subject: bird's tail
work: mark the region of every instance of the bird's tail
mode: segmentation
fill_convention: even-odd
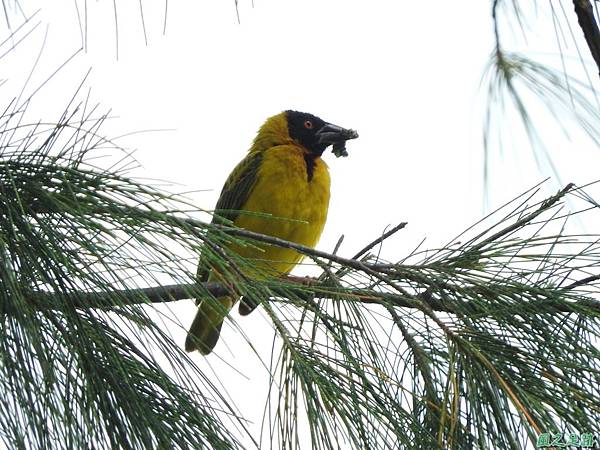
[[[210,299],[201,300],[196,315],[188,332],[185,344],[185,351],[190,352],[197,350],[206,355],[212,352],[219,338],[224,318],[233,306],[234,302],[233,298],[228,296],[218,298],[217,301]]]

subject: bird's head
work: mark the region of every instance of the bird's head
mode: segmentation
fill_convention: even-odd
[[[283,145],[292,143],[301,145],[309,154],[320,157],[327,147],[331,145],[333,153],[338,157],[348,155],[345,146],[346,140],[358,138],[358,133],[351,129],[347,129],[331,124],[312,114],[290,110],[287,110],[268,119],[260,129],[255,139],[253,149],[263,149],[278,145]]]

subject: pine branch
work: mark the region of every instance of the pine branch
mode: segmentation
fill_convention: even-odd
[[[326,278],[308,279],[289,276],[274,282],[254,281],[270,292],[275,300],[288,301],[292,298],[308,299],[317,296],[321,299],[331,299],[344,298],[355,302],[416,309],[420,300],[434,311],[459,314],[469,310],[469,304],[461,301],[458,305],[434,295],[431,288],[413,295],[407,293],[397,294],[370,289],[357,289],[332,286]],[[231,294],[233,287],[217,282],[189,283],[133,289],[125,289],[101,292],[74,291],[65,295],[36,291],[29,292],[27,296],[34,307],[41,308],[62,308],[65,302],[76,308],[96,308],[107,309],[124,306],[129,304],[162,303],[194,298],[198,292],[207,293],[215,297]],[[386,275],[402,272],[402,265],[374,263],[356,259],[362,256],[375,246],[406,226],[406,223],[401,223],[367,245],[351,259],[273,237],[229,226],[212,224],[189,218],[171,217],[174,222],[200,230],[212,227],[221,230],[225,233],[296,250],[310,257],[319,258],[340,264],[347,270],[352,269],[369,273],[379,273]],[[553,196],[540,203],[539,207],[499,231],[471,246],[462,255],[454,258],[465,258],[464,254],[478,254],[486,247],[526,225],[551,208],[575,187],[570,184]],[[584,309],[600,314],[600,302],[592,299],[579,299],[569,302],[560,302],[539,310],[545,314],[556,312],[571,312]],[[598,281],[600,275],[592,275],[573,282],[563,288],[564,292]],[[449,282],[438,283],[435,288],[460,294],[459,290]],[[477,307],[473,306],[471,313],[477,312]],[[146,213],[140,209],[139,214]],[[45,209],[46,214],[51,212]]]

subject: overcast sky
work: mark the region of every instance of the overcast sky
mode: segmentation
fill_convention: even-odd
[[[331,251],[341,233],[346,235],[340,253],[348,257],[389,226],[405,220],[409,226],[382,249],[389,259],[399,259],[426,237],[431,248],[443,243],[476,221],[483,213],[482,165],[483,161],[482,127],[486,88],[479,84],[494,43],[489,2],[435,2],[279,0],[240,0],[238,24],[234,1],[168,2],[166,32],[163,36],[164,6],[143,2],[147,44],[145,43],[138,2],[118,2],[118,60],[113,2],[87,2],[87,34],[72,2],[64,0],[36,15],[41,24],[15,51],[2,58],[0,78],[9,79],[0,89],[3,105],[24,85],[48,32],[45,46],[25,92],[31,92],[80,47],[83,28],[87,47],[42,89],[31,106],[30,119],[56,120],[90,67],[84,95],[91,87],[91,103],[101,103],[101,112],[110,109],[116,118],[105,125],[104,134],[114,137],[131,131],[170,129],[132,135],[118,142],[138,152],[134,155],[141,165],[134,175],[175,182],[172,191],[194,191],[188,195],[199,208],[211,209],[230,170],[244,156],[259,126],[267,117],[286,109],[307,110],[333,123],[359,130],[360,138],[348,144],[349,157],[337,159],[329,151],[325,156],[332,175],[332,194],[328,220],[319,248]],[[220,342],[216,352],[244,374],[237,374],[211,357],[209,362],[198,356],[199,364],[212,364],[220,374],[227,373],[228,387],[246,416],[260,424],[267,380],[266,372],[232,329],[222,334],[232,353]],[[492,160],[491,209],[552,174],[538,171],[517,121],[502,130],[504,152]],[[566,180],[582,184],[596,178],[600,152],[577,132],[571,131],[571,142],[561,136],[555,123],[548,122],[539,132],[550,137],[549,149]],[[541,8],[527,25],[530,33],[526,44],[508,36],[519,29],[506,28],[508,46],[558,64],[551,14]],[[268,357],[272,330],[260,311],[237,322]],[[194,313],[192,301],[173,306],[186,328]],[[569,69],[576,75],[581,67],[575,47],[565,49]],[[185,330],[173,328],[173,337],[183,344]],[[84,3],[78,1],[80,19],[84,17]],[[33,13],[35,1],[22,4]],[[557,184],[548,186],[548,192],[556,190]]]

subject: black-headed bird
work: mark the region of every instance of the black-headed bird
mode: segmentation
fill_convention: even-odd
[[[259,130],[247,155],[234,169],[225,183],[216,206],[213,222],[219,223],[219,217],[225,217],[237,227],[304,245],[312,248],[316,246],[325,225],[330,197],[330,179],[328,167],[321,157],[326,148],[331,145],[335,156],[347,156],[345,141],[359,137],[355,130],[345,129],[327,122],[311,114],[288,110],[267,119]],[[218,298],[220,306],[207,299],[198,299],[199,307],[187,336],[185,348],[188,352],[198,350],[204,354],[209,354],[217,343],[224,318],[239,298],[233,294]],[[230,244],[230,249],[244,258],[254,261],[250,268],[243,271],[250,277],[281,276],[289,273],[302,258],[301,254],[294,250],[273,245],[242,245]],[[209,270],[201,255],[198,273],[198,281],[221,281],[216,269]],[[252,302],[242,300],[238,311],[243,315],[248,314],[257,306]]]

